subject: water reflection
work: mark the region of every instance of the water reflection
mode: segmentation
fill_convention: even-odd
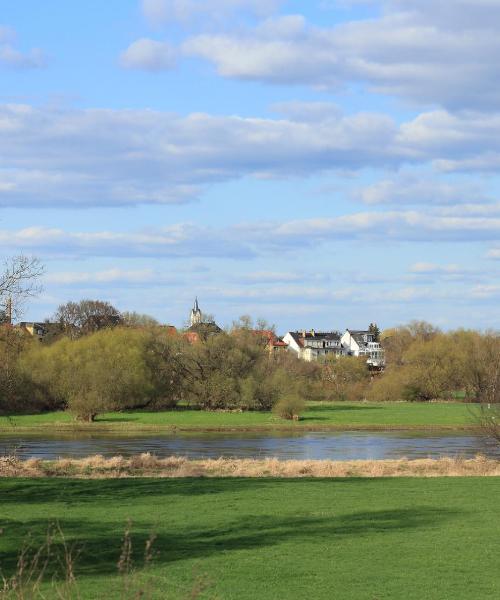
[[[33,435],[12,435],[0,437],[0,454],[8,454],[14,451],[22,458],[34,457],[48,459],[63,457],[83,457],[95,454],[101,454],[107,457],[118,455],[128,456],[149,452],[161,457],[174,455],[192,458],[216,458],[221,457],[254,458],[275,457],[279,459],[320,459],[341,460],[439,457],[448,456],[472,457],[480,453],[492,457],[500,457],[499,447],[480,436],[463,433],[418,434],[406,432],[310,432],[293,434],[233,433],[212,433],[118,436],[109,434],[99,435],[71,434],[54,437]]]

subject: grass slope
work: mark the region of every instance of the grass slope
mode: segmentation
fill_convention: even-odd
[[[441,427],[458,428],[474,425],[473,411],[475,406],[462,403],[347,403],[343,402],[331,403],[310,402],[300,422],[286,421],[269,413],[249,412],[244,413],[210,412],[184,409],[159,412],[147,412],[133,411],[100,415],[95,423],[89,425],[75,424],[71,414],[63,412],[7,417],[0,417],[0,430],[9,432],[14,428],[25,429],[48,426],[63,428],[121,429],[126,430],[173,427],[183,429],[244,429],[261,428],[268,429],[289,428],[293,429],[308,428],[318,429],[359,427],[360,428],[412,428]]]
[[[498,561],[500,482],[499,478],[373,479],[168,479],[58,480],[0,479],[1,516],[0,559],[3,573],[12,572],[23,538],[29,534],[36,540],[42,540],[48,520],[57,519],[69,542],[77,541],[82,549],[77,570],[82,599],[120,598],[115,573],[126,518],[133,518],[133,540],[138,553],[152,530],[157,533],[156,547],[158,554],[151,570],[163,587],[157,598],[180,598],[190,588],[193,573],[207,573],[214,584],[205,597],[241,600],[313,599],[360,600],[492,600],[500,597],[500,572]]]

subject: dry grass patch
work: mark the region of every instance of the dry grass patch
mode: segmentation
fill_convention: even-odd
[[[0,458],[0,477],[65,477],[88,478],[143,477],[277,477],[286,478],[309,477],[383,477],[500,476],[500,461],[479,455],[471,459],[462,458],[374,460],[344,461],[314,460],[292,460],[282,461],[273,458],[263,459],[234,459],[226,458],[199,460],[192,460],[182,457],[159,458],[149,452],[128,458],[117,456],[108,458],[98,455],[77,459],[42,460],[38,459],[21,460],[14,456]]]

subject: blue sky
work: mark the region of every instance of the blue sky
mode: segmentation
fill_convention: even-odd
[[[500,39],[500,0],[292,0],[89,0],[85,3],[21,0],[15,3],[0,0],[0,254],[6,257],[20,253],[37,255],[45,264],[44,292],[26,308],[25,319],[49,318],[59,303],[86,297],[110,300],[120,309],[150,313],[162,321],[182,326],[196,293],[202,308],[226,325],[243,313],[268,319],[282,331],[310,327],[326,329],[361,328],[374,320],[384,327],[423,318],[443,327],[499,327],[500,271],[500,203],[498,199],[500,158]]]

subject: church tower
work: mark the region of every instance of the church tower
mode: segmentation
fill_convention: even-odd
[[[196,296],[195,301],[193,307],[191,310],[190,317],[190,325],[191,327],[202,323],[202,313],[199,307],[197,298]]]

